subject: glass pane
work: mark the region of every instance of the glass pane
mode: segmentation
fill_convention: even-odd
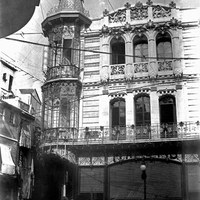
[[[136,115],[136,125],[147,124],[145,123],[150,123],[150,101],[149,97],[143,96],[144,97],[140,97],[135,100],[136,104],[135,103]]]
[[[160,42],[157,46],[157,55],[158,59],[162,59],[166,58],[171,59],[172,57],[172,51],[171,42],[167,41],[165,42]]]

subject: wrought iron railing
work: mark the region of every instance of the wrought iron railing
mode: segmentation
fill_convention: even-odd
[[[189,140],[193,139],[198,140],[200,139],[200,121],[195,122],[189,122],[171,123],[146,125],[136,126],[132,125],[128,126],[102,127],[104,126],[96,127],[87,127],[78,129],[72,128],[60,128],[62,127],[56,128],[46,129],[41,139],[42,143],[61,142],[67,142],[71,143],[71,142],[79,144],[80,143],[99,143],[103,144],[120,142],[123,143],[135,142],[135,143],[143,141],[146,142],[151,142],[173,140]]]
[[[73,65],[58,65],[60,66],[56,66],[48,69],[47,72],[47,80],[61,78],[78,78],[79,76],[79,68],[77,66]]]

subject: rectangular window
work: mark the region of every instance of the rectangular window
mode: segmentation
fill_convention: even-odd
[[[10,75],[9,82],[8,91],[11,91],[12,89],[13,78],[14,77]]]
[[[11,124],[14,124],[14,113],[12,111],[10,114],[9,121]]]
[[[63,43],[63,60],[64,64],[71,64],[72,60],[72,48],[71,50],[72,46],[72,40],[70,39],[65,39]]]

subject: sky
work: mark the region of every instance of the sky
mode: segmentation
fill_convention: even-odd
[[[0,50],[1,54],[9,61],[20,68],[32,75],[32,77],[25,73],[21,80],[29,79],[31,85],[31,81],[39,82],[42,86],[44,79],[42,70],[43,58],[43,47],[41,46],[33,45],[25,43],[13,41],[2,38],[0,41]],[[13,34],[7,37],[18,39],[24,41],[29,41],[44,44],[48,44],[47,38],[43,37],[41,25],[42,21],[46,18],[46,14],[50,9],[52,7],[58,3],[58,0],[41,0],[39,5],[36,9],[34,14],[30,21],[20,30]],[[86,10],[88,10],[92,19],[99,18],[103,16],[103,11],[106,9],[110,11],[116,10],[117,8],[124,7],[125,2],[129,2],[130,4],[134,4],[139,0],[84,0],[84,6]],[[194,0],[190,1],[186,0],[175,0],[177,7],[181,6],[188,7],[200,7],[200,0]],[[169,4],[172,0],[151,0],[155,3]],[[23,85],[19,87],[29,87],[23,84],[23,81],[22,80],[19,84]],[[147,0],[140,0],[141,2],[146,3]]]

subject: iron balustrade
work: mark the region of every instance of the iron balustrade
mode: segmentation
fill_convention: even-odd
[[[41,141],[42,143],[61,142],[67,142],[71,143],[72,142],[77,144],[85,142],[86,143],[100,143],[102,144],[119,142],[126,143],[133,142],[137,143],[142,141],[147,142],[175,140],[187,140],[196,139],[194,140],[200,139],[200,122],[179,122],[181,123],[161,124],[155,124],[149,125],[151,124],[136,126],[133,125],[129,126],[102,127],[87,127],[78,129],[70,127],[71,128],[64,128],[62,127],[45,129]]]
[[[73,65],[58,65],[60,66],[56,66],[49,68],[48,67],[47,74],[47,80],[53,79],[64,78],[79,78],[79,68],[77,66]]]

